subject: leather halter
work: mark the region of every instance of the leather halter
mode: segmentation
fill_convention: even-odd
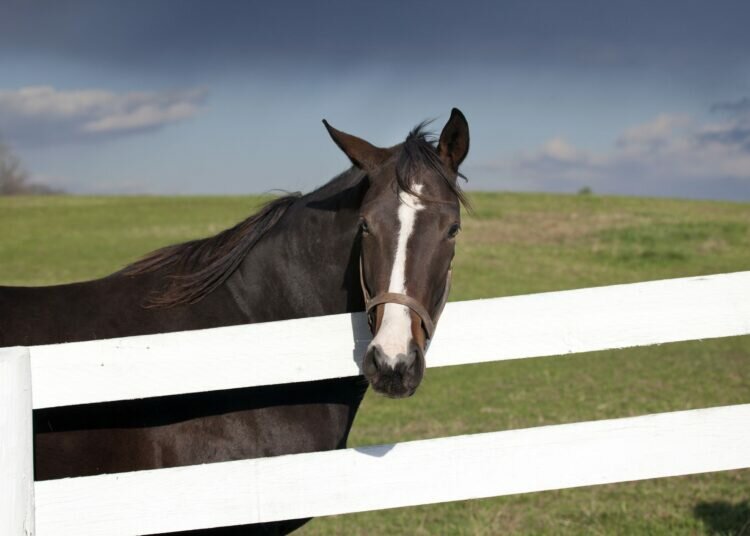
[[[419,301],[412,297],[405,294],[398,293],[384,292],[372,297],[367,288],[364,278],[363,262],[362,255],[360,255],[359,263],[360,273],[360,281],[363,294],[365,301],[365,310],[370,328],[374,333],[374,319],[371,311],[379,304],[393,303],[405,306],[410,309],[420,318],[428,340],[432,339],[434,334],[435,328],[446,302],[450,290],[452,271],[452,267],[448,270],[445,287],[439,304],[436,311],[434,321],[428,311]]]

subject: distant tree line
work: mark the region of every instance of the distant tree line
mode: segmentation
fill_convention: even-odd
[[[19,158],[7,145],[0,143],[0,195],[18,195],[49,194],[58,194],[62,192],[41,184],[30,182],[28,173],[24,168]]]

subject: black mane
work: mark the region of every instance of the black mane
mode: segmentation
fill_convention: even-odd
[[[195,303],[221,285],[229,278],[256,243],[278,222],[289,207],[302,196],[298,192],[278,198],[268,203],[258,212],[232,227],[210,237],[169,246],[155,251],[118,272],[130,276],[170,269],[174,272],[166,277],[170,280],[166,288],[152,294],[144,306],[149,307],[169,307],[178,305]]]

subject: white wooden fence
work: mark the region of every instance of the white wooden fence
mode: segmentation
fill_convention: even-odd
[[[0,350],[0,534],[77,535],[93,534],[130,535],[299,518],[750,467],[750,404],[426,440],[335,451],[39,482],[32,482],[31,409],[358,375],[359,361],[370,338],[363,314],[344,315],[78,343]],[[750,272],[716,275],[448,304],[426,361],[430,367],[515,359],[750,334]]]

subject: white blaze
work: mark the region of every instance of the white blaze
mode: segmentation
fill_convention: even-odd
[[[417,196],[401,191],[399,194],[400,202],[398,210],[399,229],[395,256],[390,278],[388,292],[406,294],[406,273],[407,247],[408,241],[413,232],[417,214],[424,206]],[[390,303],[386,303],[380,329],[371,344],[380,346],[383,353],[390,360],[395,360],[399,354],[407,355],[408,345],[412,337],[410,309],[403,305]],[[414,185],[413,189],[416,194],[421,193],[422,185]]]

